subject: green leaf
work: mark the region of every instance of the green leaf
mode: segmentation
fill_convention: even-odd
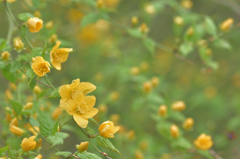
[[[164,121],[166,122],[159,122],[156,127],[157,130],[164,138],[169,139],[171,138],[170,135],[171,137],[170,132],[170,128],[172,124],[171,123]]]
[[[209,151],[198,150],[198,153],[204,157],[208,159],[215,159],[209,152]]]
[[[52,144],[52,146],[59,145],[64,143],[63,139],[67,138],[69,135],[66,133],[60,132],[56,132],[55,135],[48,136],[47,138]]]
[[[129,34],[131,36],[135,38],[141,38],[142,36],[141,31],[140,33],[139,29],[135,28],[130,28],[132,29],[128,29],[127,31]]]
[[[205,28],[207,33],[209,33],[209,34],[214,36],[217,35],[217,28],[214,22],[210,17],[206,16],[205,19]]]
[[[47,136],[50,135],[54,127],[54,123],[51,119],[49,115],[44,112],[39,112],[38,117],[38,119],[40,127],[39,126],[40,130],[40,131],[43,136]]]
[[[34,79],[36,77],[34,76],[28,80],[28,84],[29,84],[31,90],[33,90],[33,89],[35,86],[37,81]]]
[[[3,69],[5,67],[5,63],[2,61],[0,61],[0,69]]]
[[[193,146],[189,141],[184,138],[179,138],[175,140],[171,143],[171,146],[176,149],[187,150],[193,148]]]
[[[73,117],[71,116],[65,111],[62,111],[64,112],[60,115],[59,120],[59,127],[60,129]]]
[[[147,98],[148,101],[152,103],[157,104],[159,105],[164,103],[164,100],[161,95],[153,93],[149,94],[149,96]]]
[[[18,13],[18,18],[21,20],[26,21],[30,18],[35,17],[30,13],[20,13],[19,15]]]
[[[211,68],[211,69],[216,70],[219,68],[219,64],[215,61],[210,60],[206,62],[206,65]]]
[[[41,56],[42,54],[43,49],[40,47],[36,47],[34,48],[33,48],[30,55],[33,56],[31,57]]]
[[[14,73],[10,73],[10,70],[11,66],[9,63],[3,70],[2,68],[2,73],[4,77],[10,81],[10,82],[15,83],[16,79],[16,74]]]
[[[88,126],[87,125],[86,130],[90,135],[94,135],[94,131]]]
[[[11,100],[9,100],[11,105],[12,105],[13,108],[16,113],[19,114],[21,113],[22,107],[21,103]]]
[[[23,24],[20,28],[20,29],[22,36],[25,36],[27,34],[28,28],[24,25]]]
[[[89,6],[96,7],[96,1],[94,0],[82,0],[82,2],[88,4]]]
[[[21,68],[22,64],[18,61],[14,61],[11,66],[10,69],[10,73],[13,73],[17,71]]]
[[[107,19],[108,17],[108,15],[103,13],[90,13],[85,16],[84,17],[81,22],[81,28],[83,28],[88,25],[96,22],[100,19]]]
[[[3,156],[3,153],[8,150],[9,146],[4,146],[6,147],[1,147],[0,150],[0,156]]]
[[[121,155],[121,154],[114,146],[109,140],[104,138],[105,137],[99,136],[97,136],[97,143],[98,145],[110,150],[117,153]]]
[[[183,122],[185,120],[185,116],[180,112],[175,111],[171,111],[170,116],[169,117],[174,120],[177,121]]]
[[[134,112],[138,110],[143,106],[144,106],[144,102],[145,103],[143,98],[136,98],[133,102],[131,107],[131,111]]]
[[[72,153],[67,151],[60,151],[56,153],[55,152],[55,156],[62,156],[66,158],[72,155]]]
[[[182,43],[179,48],[181,54],[185,56],[186,56],[193,51],[194,48],[192,44],[190,43]]]
[[[155,51],[155,41],[149,38],[147,38],[143,40],[143,44],[148,51],[153,55]]]
[[[214,44],[216,47],[221,48],[227,49],[230,50],[232,49],[231,44],[227,41],[223,39],[219,39],[215,41]]]
[[[86,152],[81,152],[83,153],[79,153],[76,155],[82,159],[100,159],[102,158],[92,153]]]
[[[49,98],[61,98],[60,94],[59,93],[59,87],[55,89],[54,89],[49,96]]]
[[[20,148],[20,146],[22,139],[20,138],[12,137],[8,137],[6,143],[6,145],[8,145],[10,149],[16,149]]]

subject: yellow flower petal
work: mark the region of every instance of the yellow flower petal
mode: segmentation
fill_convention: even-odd
[[[77,123],[79,127],[86,128],[88,124],[88,119],[84,118],[79,114],[78,113],[74,113],[73,116],[74,119],[76,123]]]
[[[74,90],[80,83],[80,79],[75,79],[77,80],[73,80],[72,84],[68,85],[64,85],[60,87],[59,92],[61,97],[64,98],[69,98],[70,95],[72,90]]]
[[[91,109],[89,112],[88,112],[84,114],[81,115],[82,117],[87,118],[91,118],[97,114],[98,113],[98,109],[96,108]]]
[[[94,96],[85,96],[85,101],[88,106],[89,109],[90,107],[90,109],[94,107],[96,101],[96,97]]]
[[[91,83],[87,82],[81,82],[77,89],[83,91],[83,92],[85,95],[95,90],[96,88],[96,86]]]

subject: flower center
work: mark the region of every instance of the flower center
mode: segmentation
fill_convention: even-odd
[[[57,49],[53,54],[53,59],[58,62],[62,61],[61,57],[58,56],[59,51]]]
[[[49,69],[47,65],[46,67],[46,65],[43,61],[43,63],[40,63],[37,69],[38,72],[48,72]]]
[[[78,102],[75,110],[77,113],[84,114],[90,111],[89,107],[88,106],[85,101],[80,101],[82,102]]]

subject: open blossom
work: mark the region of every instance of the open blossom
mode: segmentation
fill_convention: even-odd
[[[37,143],[37,142],[33,140],[37,137],[36,136],[32,136],[29,138],[25,138],[22,140],[21,147],[25,153],[26,152],[27,152],[34,149]]]
[[[86,128],[88,124],[88,119],[93,117],[94,116],[98,113],[98,109],[97,108],[93,108],[95,104],[96,100],[95,96],[84,96],[87,94],[95,90],[96,86],[88,82],[81,82],[80,84],[80,79],[76,79],[69,85],[64,85],[60,87],[59,92],[61,97],[62,97],[60,101],[60,108],[64,110],[70,115],[72,115],[74,119],[78,125],[79,126],[83,128]]]
[[[207,150],[211,148],[213,144],[213,142],[211,138],[211,136],[207,135],[203,133],[204,134],[202,134],[194,141],[194,145],[199,149],[203,150]]]
[[[62,48],[58,49],[59,45],[60,47],[61,42],[59,41],[57,41],[55,46],[53,48],[50,53],[50,59],[52,64],[57,70],[61,70],[61,63],[65,62],[65,60],[66,62],[69,54],[69,52],[71,52],[74,50],[71,48]]]
[[[120,127],[118,126],[114,126],[114,123],[111,121],[107,121],[103,123],[99,126],[98,131],[99,129],[99,134],[104,137],[107,138],[114,138],[114,134],[118,131],[119,131]]]
[[[28,26],[30,32],[32,33],[39,32],[39,31],[43,26],[43,20],[42,20],[37,17],[33,17],[35,18],[29,18],[27,22],[27,26]]]
[[[50,72],[50,66],[49,62],[46,61],[42,58],[44,57],[38,56],[34,58],[33,57],[33,61],[32,59],[33,63],[32,66],[31,66],[33,70],[35,73],[36,74],[40,77],[43,77],[46,73]]]

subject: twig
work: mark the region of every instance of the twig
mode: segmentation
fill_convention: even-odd
[[[209,152],[215,159],[224,159],[216,153],[213,149],[210,149]]]

